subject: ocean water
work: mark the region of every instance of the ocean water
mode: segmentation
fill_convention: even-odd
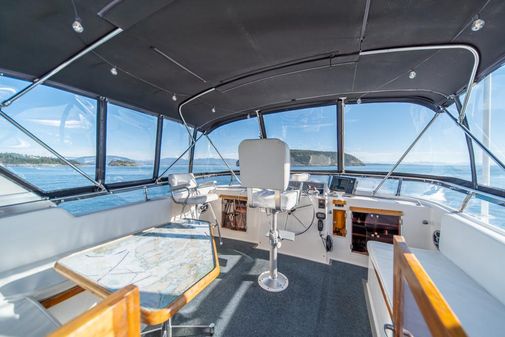
[[[71,167],[55,165],[39,167],[27,166],[7,166],[13,172],[42,189],[48,191],[85,186],[89,186],[90,182],[78,174]],[[144,189],[106,195],[93,198],[64,202],[60,206],[75,215],[79,216],[136,202],[143,202],[146,197]],[[402,186],[402,196],[421,198],[437,202],[457,210],[466,195],[450,189],[422,182],[404,182]],[[464,212],[493,225],[505,229],[505,208],[493,199],[473,197]],[[395,172],[413,173],[455,177],[467,180],[471,180],[469,167],[458,165],[420,165],[406,164],[399,166]],[[107,167],[106,176],[106,183],[131,181],[152,178],[153,166],[136,166],[134,167]],[[368,193],[374,190],[382,179],[376,178],[358,179],[358,192]],[[498,167],[491,167],[491,186],[505,188],[505,172]],[[355,171],[369,171],[386,172],[391,169],[392,164],[376,164],[372,165],[347,167],[347,169]],[[147,195],[150,200],[168,196],[170,189],[167,185],[148,188]],[[202,181],[216,181],[221,185],[238,184],[232,176],[220,176],[200,179]],[[396,194],[397,180],[388,180],[381,188],[380,193],[391,195]],[[227,167],[223,165],[195,166],[193,171],[198,172],[226,171]],[[168,173],[180,173],[187,172],[187,165],[175,165]],[[80,166],[78,167],[93,178],[95,174],[95,166]],[[331,170],[335,167],[291,167],[296,170],[310,169]],[[328,182],[331,177],[313,175],[312,180]],[[477,174],[480,178],[480,168]],[[231,167],[238,170],[240,167]]]

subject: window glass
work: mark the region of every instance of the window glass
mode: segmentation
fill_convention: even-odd
[[[505,206],[503,206],[503,201],[491,198],[486,197],[481,195],[475,195],[470,201],[466,207],[464,213],[476,218],[480,220],[485,223],[495,227],[505,233]]]
[[[503,66],[482,80],[473,88],[466,112],[467,118],[471,132],[488,148],[489,148],[500,161],[505,162],[505,134],[502,129],[505,124],[505,66]],[[478,178],[478,184],[505,189],[505,171],[474,143],[476,165]]]
[[[407,155],[399,166],[396,171],[400,172],[452,177],[458,178],[471,181],[471,171],[468,148],[464,132],[461,129],[450,117],[445,114],[441,114],[437,118]]]
[[[161,149],[159,174],[164,173],[164,177],[172,173],[187,173],[188,171],[190,154],[190,150],[187,150],[191,143],[191,139],[185,126],[180,123],[166,119],[164,119],[163,123],[162,142]],[[165,171],[169,166],[173,164],[176,159],[184,153],[185,150],[186,152],[166,173]],[[191,136],[193,133],[193,129],[190,129]]]
[[[149,179],[153,178],[153,172],[157,126],[157,118],[150,115],[112,104],[109,104],[107,114],[107,134],[106,183],[113,183]]]
[[[419,105],[408,103],[367,103],[365,104],[352,104],[346,106],[344,115],[345,129],[345,140],[344,144],[346,156],[350,156],[353,160],[346,161],[346,170],[388,172],[433,116],[433,111]],[[416,167],[410,167],[415,171]]]
[[[93,178],[95,174],[96,128],[96,100],[46,86],[40,85],[3,110],[20,124],[52,148],[72,162]],[[91,183],[23,133],[3,119],[0,120],[0,163],[30,183],[46,191],[51,191],[91,185]],[[2,76],[0,80],[0,100],[6,99],[29,83]]]
[[[384,178],[361,177],[357,177],[357,181],[356,192],[363,194],[372,194],[373,192],[381,182]],[[381,187],[377,192],[377,195],[395,195],[397,190],[398,180],[394,179],[387,179]]]
[[[335,170],[337,163],[337,146],[336,105],[324,106],[293,110],[276,113],[268,114],[264,116],[265,127],[268,138],[277,138],[282,140],[288,144],[291,154],[291,167],[298,169],[308,169]],[[347,155],[346,161],[350,160]]]
[[[400,195],[423,199],[439,203],[452,209],[459,210],[466,195],[465,193],[462,193],[455,190],[430,183],[413,181],[403,181]]]
[[[238,148],[241,141],[245,139],[250,139],[259,138],[259,130],[257,118],[253,117],[229,123],[217,128],[210,133],[209,137],[217,148],[232,170],[238,170]],[[219,156],[206,137],[201,137],[196,146],[193,167],[193,172],[197,173],[206,172],[210,172],[227,171],[228,169]]]

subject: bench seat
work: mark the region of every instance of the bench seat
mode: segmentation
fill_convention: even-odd
[[[469,336],[499,336],[505,328],[505,306],[462,270],[440,252],[422,249],[410,248],[412,252],[418,259],[461,322],[463,327]],[[392,309],[393,297],[393,245],[374,241],[368,241],[368,250],[371,263],[376,272],[386,294],[388,304]]]
[[[38,337],[45,336],[59,327],[60,323],[49,313],[37,301],[32,298],[27,297],[24,297],[11,300],[0,299],[0,337]]]
[[[52,258],[41,261],[5,272],[0,273],[0,297],[11,299],[25,297],[32,297],[38,300],[45,299],[75,286],[75,284],[62,276],[54,270],[53,266],[58,257]]]

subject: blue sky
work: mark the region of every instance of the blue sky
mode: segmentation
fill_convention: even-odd
[[[44,86],[40,86],[4,110],[23,125],[61,153],[68,157],[91,156],[95,155],[96,115],[96,104],[94,100]],[[403,103],[378,103],[345,106],[345,151],[366,162],[383,163],[395,162],[433,115],[432,111],[419,106]],[[291,148],[330,151],[336,150],[336,131],[335,106],[326,106],[265,115],[267,135],[285,140]],[[149,115],[137,113],[127,109],[110,105],[109,110],[107,150],[109,155],[118,155],[140,160],[153,160],[157,119]],[[435,163],[458,164],[467,162],[468,157],[463,133],[445,116],[441,116],[404,161],[408,163]],[[212,139],[226,158],[237,158],[238,145],[242,139],[258,137],[258,124],[255,117],[221,127],[211,134]],[[501,129],[505,123],[505,67],[493,73],[492,120],[492,148],[499,157],[505,160],[505,134]],[[1,119],[0,151],[39,155],[49,155],[42,148]],[[188,146],[187,133],[184,127],[171,121],[165,121],[162,157],[176,157]],[[482,117],[483,84],[479,84],[475,89],[467,112],[472,130],[481,137]],[[26,82],[4,77],[0,77],[0,99],[5,99],[25,86]],[[218,156],[203,138],[196,149],[196,158]]]

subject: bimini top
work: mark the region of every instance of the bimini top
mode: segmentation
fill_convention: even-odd
[[[48,0],[44,1],[4,1],[0,15],[0,66],[7,72],[16,73],[32,80],[40,77],[119,27],[122,31],[51,78],[51,84],[68,86],[145,110],[179,119],[177,108],[181,102],[211,88],[216,89],[184,105],[184,115],[188,123],[203,130],[210,129],[216,124],[251,112],[333,100],[344,96],[350,101],[360,99],[417,100],[434,107],[451,104],[453,95],[465,89],[474,74],[477,80],[499,65],[505,55],[505,2],[498,0],[455,0],[439,1],[369,0],[217,1]],[[383,49],[404,47],[442,46],[431,49],[405,49],[384,53]],[[77,19],[84,29],[80,34],[72,29],[72,23]]]

